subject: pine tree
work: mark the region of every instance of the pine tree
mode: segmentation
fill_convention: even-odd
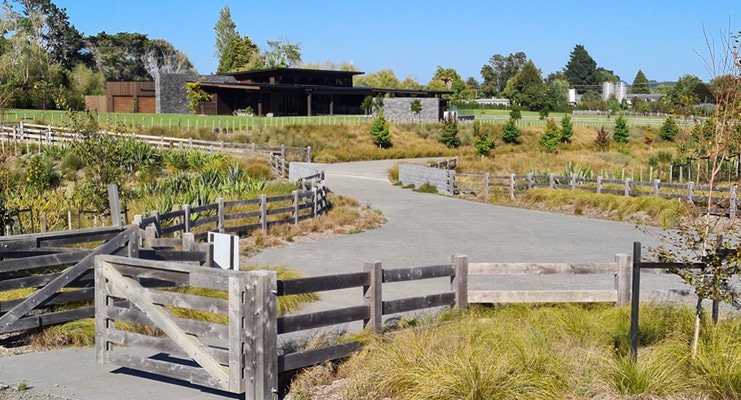
[[[505,143],[514,144],[518,144],[518,139],[521,135],[521,131],[517,127],[514,119],[510,118],[506,124],[503,130],[502,134],[502,138]]]
[[[571,143],[571,139],[573,135],[573,125],[571,119],[569,115],[564,115],[561,121],[561,134],[560,141],[563,143]]]
[[[561,133],[556,123],[553,119],[548,119],[546,122],[546,128],[540,139],[539,144],[547,153],[552,153],[557,151],[559,142],[561,137]]]
[[[378,115],[373,121],[370,128],[370,134],[375,144],[382,148],[387,148],[391,147],[391,138],[389,128],[382,111],[379,111]]]
[[[615,121],[615,130],[613,136],[615,142],[620,143],[627,143],[629,136],[629,129],[627,124],[627,120],[622,116],[618,116]]]
[[[438,139],[441,143],[445,144],[449,148],[456,148],[460,146],[461,142],[460,138],[458,136],[458,127],[457,122],[454,118],[449,117],[444,120],[442,132]]]

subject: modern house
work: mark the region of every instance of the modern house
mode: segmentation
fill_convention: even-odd
[[[162,75],[157,86],[158,112],[165,113],[189,113],[184,86],[186,82],[198,81],[201,88],[211,96],[211,101],[202,103],[202,113],[208,115],[232,115],[248,109],[258,116],[305,116],[328,115],[356,115],[365,113],[359,106],[367,96],[383,96],[389,98],[406,98],[435,99],[423,102],[422,111],[418,117],[427,120],[440,120],[447,106],[447,101],[442,96],[453,92],[445,91],[358,87],[353,87],[353,77],[363,72],[290,68],[278,68],[239,72],[226,75],[195,76],[191,75]],[[392,100],[389,105],[400,103]],[[398,110],[389,114],[398,115]]]
[[[292,116],[357,115],[366,113],[360,106],[366,97],[384,96],[384,112],[389,120],[407,120],[438,121],[442,119],[447,107],[447,100],[442,96],[453,92],[447,91],[360,87],[353,87],[353,77],[363,72],[290,68],[279,68],[239,72],[225,75],[161,74],[156,82],[108,82],[106,86],[107,96],[89,96],[85,99],[89,109],[96,109],[102,112],[190,113],[185,86],[186,82],[199,82],[199,86],[212,97],[210,101],[201,103],[201,113],[208,115],[241,115],[248,110],[259,116]],[[410,111],[410,103],[419,98],[423,110],[417,115]]]

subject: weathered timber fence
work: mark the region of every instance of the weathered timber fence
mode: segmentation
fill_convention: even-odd
[[[218,151],[236,154],[249,154],[269,157],[274,171],[281,176],[288,176],[288,164],[292,161],[312,162],[312,156],[311,147],[291,147],[283,145],[279,146],[251,143],[242,143],[219,141],[209,141],[190,138],[176,138],[172,137],[117,133],[103,130],[97,133],[109,135],[123,139],[130,138],[141,141],[158,148],[167,149],[198,149],[208,151]],[[25,146],[25,152],[30,154],[32,144],[40,154],[43,147],[85,140],[85,136],[67,128],[30,124],[22,122],[17,123],[0,125],[0,144],[4,150],[6,146],[12,147],[17,155],[19,145]]]
[[[296,190],[290,195],[268,197],[263,193],[257,199],[226,201],[222,198],[217,199],[216,203],[195,207],[184,205],[179,210],[163,213],[153,210],[148,218],[137,214],[133,222],[143,229],[153,226],[158,237],[194,231],[196,240],[205,240],[209,231],[223,233],[245,233],[260,229],[265,231],[271,226],[287,223],[295,223],[324,214],[328,211],[327,188],[320,182],[308,180],[303,183],[304,187],[311,186],[309,190]]]
[[[145,240],[146,247],[139,247],[144,238],[140,237],[136,228],[107,227],[101,228],[0,237],[0,292],[4,300],[0,301],[0,333],[12,332],[94,317],[93,301],[94,297],[93,266],[94,256],[101,254],[125,255],[129,257],[156,260],[172,260],[210,266],[213,252],[209,244],[196,243],[192,234],[185,234],[177,241],[170,239]]]
[[[437,187],[439,192],[451,195],[470,195],[481,196],[486,200],[495,195],[504,196],[515,199],[517,195],[535,188],[566,189],[615,194],[626,196],[656,196],[669,199],[677,199],[690,203],[707,203],[712,195],[713,205],[718,208],[714,213],[734,217],[738,211],[738,196],[736,184],[712,187],[691,181],[684,183],[666,183],[656,179],[650,182],[639,182],[627,177],[622,179],[608,179],[601,176],[590,178],[575,175],[564,176],[553,173],[546,175],[537,175],[533,174],[523,175],[459,174],[452,170],[441,170],[433,166],[427,167],[408,164],[401,164],[399,170],[399,181],[404,185],[411,184],[418,186],[425,181]]]
[[[661,270],[700,269],[705,265],[701,262],[691,264],[677,263],[655,262],[646,262],[642,261],[641,248],[641,242],[634,242],[633,247],[631,302],[630,348],[630,353],[633,359],[637,359],[639,339],[639,307],[641,295],[640,280],[642,270]],[[698,298],[692,290],[670,290],[666,291],[644,291],[643,297],[647,297],[651,300],[672,301],[691,299],[697,302]],[[717,323],[719,312],[719,301],[712,299],[712,320]]]
[[[265,271],[243,272],[203,268],[173,263],[158,262],[115,256],[100,256],[95,260],[96,296],[96,349],[99,362],[115,364],[160,375],[176,378],[234,393],[245,393],[245,399],[273,399],[278,389],[277,377],[280,372],[296,369],[347,356],[361,348],[358,343],[350,342],[278,356],[278,335],[357,321],[361,321],[374,332],[382,334],[382,317],[386,315],[444,306],[466,307],[467,256],[453,256],[451,264],[436,266],[383,270],[380,262],[367,262],[362,273],[277,281],[275,272]],[[278,296],[344,289],[357,287],[361,305],[326,311],[278,317],[276,304]],[[401,299],[383,300],[382,283],[404,282],[441,277],[450,279],[451,291]],[[186,290],[174,291],[162,287],[192,287],[205,288],[226,293],[226,301],[190,294]],[[165,337],[125,331],[120,328],[120,322],[134,323],[164,332]],[[221,323],[205,322],[193,317],[198,311],[221,315]],[[158,280],[158,285],[146,286],[142,278]],[[196,312],[175,313],[173,308],[192,310]]]

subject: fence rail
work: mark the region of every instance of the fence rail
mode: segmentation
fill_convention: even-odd
[[[279,146],[251,143],[242,143],[219,141],[211,141],[188,138],[181,138],[132,134],[125,134],[102,130],[97,133],[123,138],[132,138],[162,149],[197,149],[209,151],[218,151],[236,154],[250,154],[270,157],[273,169],[281,176],[287,176],[287,166],[290,161],[312,162],[312,152],[311,147],[299,147]],[[0,125],[0,144],[4,150],[5,146],[11,147],[18,153],[18,145],[25,145],[26,154],[31,152],[31,145],[36,145],[36,150],[40,153],[43,147],[85,140],[85,136],[68,128],[31,124],[22,121],[17,123]]]
[[[708,202],[712,193],[713,201],[723,207],[715,210],[716,213],[734,217],[738,210],[737,185],[721,186],[712,187],[703,185],[697,185],[692,180],[683,184],[662,182],[656,179],[651,182],[634,181],[630,178],[619,179],[606,179],[600,176],[593,178],[580,177],[574,174],[570,176],[557,175],[553,173],[546,175],[519,175],[459,174],[452,170],[448,172],[449,192],[453,194],[464,194],[483,195],[485,199],[494,194],[507,195],[512,199],[528,190],[541,187],[553,189],[563,189],[582,190],[598,193],[607,193],[628,196],[636,196],[649,195],[670,199],[681,199],[689,203]]]

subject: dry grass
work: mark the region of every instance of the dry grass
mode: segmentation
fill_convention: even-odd
[[[243,254],[248,256],[256,253],[263,249],[330,237],[342,234],[352,234],[379,227],[385,223],[385,219],[379,211],[363,206],[356,199],[329,193],[330,210],[327,214],[314,218],[304,220],[295,225],[291,224],[283,224],[271,227],[267,233],[260,230],[256,231],[241,239],[241,246]]]

